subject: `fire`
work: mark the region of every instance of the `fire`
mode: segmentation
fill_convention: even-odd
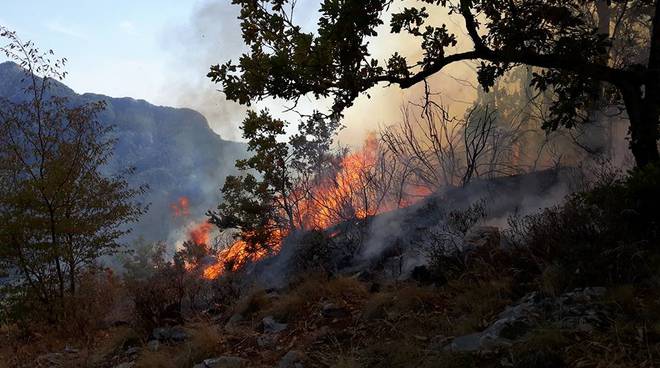
[[[377,161],[378,145],[377,138],[373,134],[368,136],[362,149],[347,155],[342,159],[340,170],[333,175],[322,179],[311,191],[311,195],[299,204],[300,210],[299,220],[297,226],[302,229],[325,229],[349,218],[355,218],[362,219],[377,214],[376,199],[369,193],[365,193],[364,189],[368,187],[369,178],[366,174],[373,168]]]
[[[181,196],[178,200],[170,205],[174,217],[186,217],[190,215],[189,203],[189,199],[185,196]]]
[[[210,242],[210,233],[212,229],[212,224],[207,222],[203,222],[198,224],[193,227],[188,231],[189,237],[195,244],[208,246]]]
[[[379,150],[378,141],[375,135],[370,135],[361,149],[343,157],[336,171],[318,179],[312,188],[300,188],[292,193],[297,199],[293,225],[298,229],[308,230],[315,229],[327,229],[349,219],[362,219],[397,208],[411,205],[433,192],[425,186],[407,186],[404,193],[397,201],[387,200],[371,186],[375,180],[374,170],[379,163]],[[279,251],[282,241],[288,234],[286,230],[277,230],[272,234],[271,247],[267,249],[253,249],[244,240],[238,239],[216,254],[216,262],[204,267],[201,276],[208,280],[216,279],[228,271],[237,271],[250,262],[256,261]],[[197,244],[208,246],[212,227],[211,223],[205,222],[196,225],[189,230],[189,238]],[[185,202],[180,200],[177,207],[183,214],[183,208],[187,208],[187,197]],[[330,237],[336,237],[340,231],[335,231]]]
[[[242,240],[237,240],[227,248],[219,252],[217,256],[218,261],[216,263],[209,265],[203,270],[202,275],[205,279],[211,280],[216,279],[227,271],[236,271],[243,267],[247,262],[256,261],[265,257],[270,253],[269,251],[261,250],[254,252],[248,251],[249,247],[247,243]],[[276,252],[280,249],[278,247],[270,251],[272,252]]]

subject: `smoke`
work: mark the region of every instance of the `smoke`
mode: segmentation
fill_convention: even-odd
[[[367,134],[382,127],[398,123],[401,118],[401,108],[410,103],[420,103],[425,96],[424,84],[420,83],[405,90],[396,85],[388,86],[381,84],[370,89],[367,95],[360,96],[355,102],[354,106],[345,112],[345,128],[339,136],[341,142],[352,146],[359,145]],[[434,100],[446,105],[450,114],[456,116],[462,116],[470,105],[475,101],[477,95],[476,62],[467,62],[450,64],[440,72],[428,78],[427,82]],[[402,11],[404,7],[419,6],[417,2],[409,1],[392,5],[383,18],[383,24],[377,29],[378,35],[387,35],[374,38],[370,44],[370,51],[373,57],[379,60],[380,64],[384,65],[388,58],[396,52],[407,58],[409,65],[423,57],[423,51],[420,46],[421,39],[404,33],[397,35],[390,34],[389,25],[392,14]],[[456,35],[458,42],[457,46],[448,50],[447,53],[459,53],[473,46],[468,36],[464,34],[460,16],[448,14],[443,7],[426,7],[430,14],[427,25],[436,26],[447,25]]]
[[[164,87],[162,92],[179,106],[191,108],[200,112],[206,117],[212,129],[225,139],[236,140],[240,138],[239,126],[246,109],[236,103],[226,100],[223,94],[217,90],[218,86],[213,83],[206,76],[211,65],[223,62],[230,59],[236,60],[245,49],[240,33],[240,26],[238,20],[239,8],[228,1],[206,1],[197,4],[187,22],[170,26],[163,35],[162,45],[172,55],[171,68],[177,71],[177,77]]]

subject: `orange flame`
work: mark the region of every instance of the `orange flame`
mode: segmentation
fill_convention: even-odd
[[[210,241],[210,233],[212,229],[212,224],[207,222],[203,222],[196,225],[192,228],[188,232],[190,240],[192,240],[195,244],[208,246]]]
[[[403,197],[397,201],[384,201],[375,190],[369,190],[373,177],[373,169],[378,165],[379,153],[378,141],[375,135],[370,134],[361,150],[343,156],[337,171],[327,177],[317,178],[319,182],[310,189],[300,188],[291,195],[298,198],[294,224],[296,228],[305,230],[329,228],[351,218],[363,219],[397,208],[411,205],[433,192],[429,188],[422,186],[413,186],[407,187]],[[262,249],[254,252],[244,240],[237,240],[216,255],[217,262],[204,268],[202,275],[205,279],[216,279],[228,271],[237,271],[249,262],[256,261],[279,251],[283,239],[288,235],[284,229],[274,232],[271,243],[276,245],[271,250]],[[211,226],[208,222],[197,226],[190,231],[190,238],[198,244],[207,244]],[[329,237],[336,237],[340,231],[335,231]]]
[[[346,155],[342,160],[339,171],[332,175],[322,179],[310,192],[312,193],[299,204],[300,212],[297,226],[302,229],[324,229],[350,218],[363,219],[378,213],[377,200],[369,193],[364,192],[370,179],[367,175],[376,164],[378,151],[378,142],[375,135],[369,134],[362,149],[356,152]]]
[[[181,196],[178,200],[170,205],[170,207],[172,211],[174,217],[186,217],[190,215],[189,203],[189,199],[185,196]]]

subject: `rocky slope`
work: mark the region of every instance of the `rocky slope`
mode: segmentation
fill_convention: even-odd
[[[156,106],[144,101],[131,98],[115,98],[92,93],[78,94],[62,83],[54,82],[51,88],[55,95],[67,97],[73,105],[105,100],[107,107],[99,117],[101,122],[115,126],[114,133],[118,141],[114,156],[107,167],[109,172],[135,166],[136,172],[130,181],[135,185],[147,184],[150,189],[143,200],[151,204],[148,213],[136,227],[134,235],[143,237],[147,240],[164,240],[168,237],[177,237],[175,230],[186,224],[172,216],[170,206],[182,196],[189,197],[191,217],[202,216],[206,210],[214,207],[220,199],[219,188],[228,174],[233,170],[235,160],[245,154],[245,146],[240,143],[225,140],[211,130],[205,117],[192,109]],[[0,63],[0,98],[19,100],[24,98],[25,73],[15,62]]]

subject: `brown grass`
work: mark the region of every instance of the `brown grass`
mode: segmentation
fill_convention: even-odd
[[[151,351],[145,346],[136,363],[136,368],[148,368],[152,367],[159,368],[175,368],[190,367],[206,359],[217,355],[220,351],[221,334],[218,327],[202,322],[192,324],[186,327],[186,331],[191,335],[189,339],[182,343],[173,345],[161,344],[157,351]]]
[[[354,278],[348,277],[340,277],[329,279],[325,279],[322,277],[309,277],[273,301],[272,305],[261,313],[261,317],[271,315],[280,320],[289,321],[294,319],[309,312],[309,308],[315,306],[323,302],[328,302],[335,303],[340,306],[352,305],[359,302],[367,297],[368,293],[365,285],[361,282]]]

